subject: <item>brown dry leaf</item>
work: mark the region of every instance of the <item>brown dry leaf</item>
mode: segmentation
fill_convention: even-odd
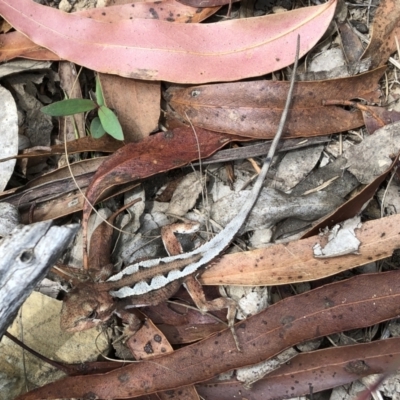
[[[259,76],[291,64],[295,59],[297,37],[301,35],[300,57],[307,53],[317,42],[326,30],[333,16],[337,0],[330,0],[326,3],[318,6],[301,8],[285,13],[246,19],[231,20],[213,24],[179,24],[156,20],[134,19],[105,24],[99,21],[74,14],[66,14],[50,7],[46,7],[29,0],[0,0],[0,13],[6,20],[36,43],[53,51],[62,58],[100,72],[147,80],[162,80],[185,83],[197,83],[236,80],[252,76]],[[285,52],[281,51],[284,46]]]
[[[391,256],[394,250],[400,247],[400,237],[398,233],[400,224],[400,214],[366,222],[356,232],[356,236],[361,242],[357,255],[354,254],[322,259],[314,257],[313,247],[317,244],[324,246],[327,240],[325,236],[314,236],[284,244],[274,244],[267,248],[239,253],[225,255],[214,264],[212,268],[206,269],[199,279],[203,285],[246,285],[255,286],[287,284],[312,281],[334,275],[340,272]]]
[[[67,142],[67,150],[68,154],[72,154],[89,151],[98,152],[110,153],[114,152],[123,146],[123,142],[117,140],[108,135],[104,135],[103,137],[96,139],[90,136],[83,137],[73,141]],[[65,146],[63,142],[62,144],[54,145],[44,149],[39,149],[23,154],[18,155],[11,157],[0,159],[0,163],[11,159],[20,159],[42,157],[47,157],[52,155],[63,154],[65,153]]]
[[[145,307],[140,310],[150,319],[154,322],[157,326],[166,336],[171,344],[185,344],[194,342],[205,338],[212,334],[220,331],[226,328],[226,324],[217,321],[208,314],[203,315],[197,310],[192,309],[179,304],[183,298],[186,304],[191,304],[191,300],[186,291],[182,287],[173,297],[178,298],[179,302],[170,303],[165,302],[156,306],[150,307]],[[205,291],[206,296],[210,298],[216,298],[220,296],[217,290],[212,291],[213,288],[207,287]],[[226,317],[225,310],[215,313],[223,319]]]
[[[22,188],[15,189],[2,193],[0,197],[2,201],[5,201],[18,207],[22,223],[29,223],[58,218],[78,211],[82,210],[84,199],[81,193],[77,190],[67,167],[63,167],[42,176],[30,182]],[[104,158],[96,158],[71,164],[72,171],[81,189],[85,190],[90,183],[92,177],[104,160]],[[112,190],[104,193],[104,197],[97,200],[100,201],[131,189],[137,185],[137,183],[127,183],[127,184]]]
[[[352,63],[357,62],[362,54],[364,49],[361,40],[357,35],[349,22],[347,21],[342,23],[338,23],[338,28],[340,32],[341,41],[342,43],[343,51],[345,55],[347,63]]]
[[[303,341],[344,331],[369,326],[398,316],[400,312],[400,271],[392,271],[387,273],[367,274],[324,286],[303,294],[284,299],[266,310],[235,325],[242,352],[236,350],[234,341],[229,328],[202,341],[178,350],[169,355],[156,358],[151,361],[130,365],[104,375],[96,375],[81,377],[69,377],[19,396],[17,400],[34,400],[38,398],[84,397],[90,394],[102,398],[124,398],[173,389],[209,379],[218,374],[242,366],[257,363],[272,357],[285,349]]]
[[[369,134],[373,134],[377,130],[381,128],[386,125],[396,122],[400,120],[400,112],[393,110],[391,111],[384,107],[371,106],[365,105],[362,110],[362,112],[366,128]]]
[[[40,46],[31,41],[31,40],[21,33],[16,31],[0,35],[0,41],[1,45],[0,54],[0,61],[3,62],[9,61],[14,58],[19,57],[36,60],[50,61],[53,60],[61,60],[61,58],[51,51]]]
[[[212,130],[222,132],[260,138],[271,138],[275,135],[285,102],[290,82],[274,81],[251,81],[197,86],[179,90],[171,90],[167,94],[171,107],[182,117],[188,116],[193,125]],[[305,137],[330,134],[358,127],[364,125],[361,112],[348,111],[340,107],[324,107],[323,101],[334,99],[344,99],[363,98],[370,102],[378,102],[381,95],[378,82],[385,70],[385,67],[352,77],[322,81],[304,82],[296,82],[291,108],[285,128],[287,133],[285,137]]]
[[[132,337],[126,343],[136,360],[142,360],[151,359],[159,355],[172,354],[174,350],[162,332],[154,324],[151,320],[147,319],[138,332]],[[183,388],[180,388],[179,391],[170,390],[167,392],[159,392],[157,394],[161,400],[167,400],[173,398],[189,400],[200,400],[194,385],[190,385]]]
[[[201,397],[209,399],[230,400],[239,396],[243,398],[261,398],[266,399],[287,397],[292,398],[309,395],[311,387],[314,393],[341,385],[346,384],[372,374],[381,374],[387,371],[393,360],[400,358],[400,338],[389,339],[353,345],[336,347],[300,354],[293,358],[289,362],[256,383],[250,389],[243,387],[242,383],[233,378],[227,380],[215,379],[196,386]]]
[[[158,122],[160,115],[160,109],[161,93],[160,82],[156,81],[143,81],[126,78],[114,75],[99,74],[104,96],[107,106],[113,109],[117,114],[124,133],[124,140],[127,142],[137,142],[148,136],[152,132],[158,129]]]
[[[371,40],[361,59],[371,58],[371,68],[375,68],[381,65],[386,64],[391,54],[396,51],[396,46],[395,37],[400,38],[400,2],[397,0],[381,0],[374,17],[372,28],[372,33]]]
[[[20,210],[21,223],[30,223],[59,218],[63,216],[69,215],[82,210],[85,199],[84,198],[79,190],[73,190],[64,194],[59,194],[54,198],[50,200],[43,200],[37,204],[33,202],[32,208]],[[138,183],[131,183],[118,188],[118,190],[112,190],[107,192],[102,197],[98,199],[98,202],[107,200],[113,197],[126,192],[138,186]],[[94,174],[90,174],[82,184],[81,189],[84,191],[90,182],[90,178]],[[59,190],[62,192],[62,186]]]
[[[340,100],[342,101],[329,100],[324,102],[324,106],[344,106],[353,107],[361,111],[364,121],[364,123],[369,134],[373,134],[377,130],[385,126],[400,120],[400,113],[394,110],[390,111],[386,107],[382,107],[366,105],[361,104],[356,102]]]
[[[32,180],[23,187],[18,190],[14,190],[10,195],[11,191],[2,193],[0,197],[1,199],[17,206],[27,206],[32,201],[37,200],[42,196],[46,196],[46,190],[48,195],[56,193],[58,194],[67,192],[67,186],[73,190],[77,189],[73,182],[67,183],[66,184],[63,189],[51,189],[44,186],[49,185],[65,184],[61,180],[67,180],[71,181],[71,174],[67,167],[63,167],[48,173]],[[80,161],[80,162],[71,164],[72,173],[77,177],[77,181],[82,184],[85,182],[85,175],[91,177],[90,174],[97,170],[106,157],[101,157],[92,159]]]

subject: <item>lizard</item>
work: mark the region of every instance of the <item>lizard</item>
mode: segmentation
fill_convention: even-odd
[[[276,149],[283,132],[292,97],[299,55],[300,39],[298,36],[295,60],[286,101],[277,131],[259,174],[254,183],[253,187],[236,216],[217,234],[209,241],[192,251],[172,256],[141,261],[127,267],[117,274],[109,277],[106,281],[88,285],[79,286],[69,292],[64,300],[61,315],[61,327],[65,330],[72,332],[91,328],[107,320],[115,313],[120,316],[128,314],[132,332],[138,328],[138,322],[132,320],[133,315],[125,312],[127,308],[159,304],[173,295],[183,283],[199,309],[203,312],[228,308],[227,319],[238,349],[239,347],[234,328],[234,318],[236,310],[236,304],[233,300],[225,298],[219,298],[210,302],[206,301],[200,285],[196,278],[206,266],[221,254],[229,245],[244,223],[256,202],[271,164]]]

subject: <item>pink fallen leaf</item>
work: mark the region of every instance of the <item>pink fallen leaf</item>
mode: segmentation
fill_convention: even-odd
[[[212,7],[197,9],[180,3],[175,0],[152,1],[135,2],[134,7],[130,4],[124,4],[107,7],[102,7],[80,11],[76,15],[97,20],[103,23],[108,23],[123,20],[130,20],[134,18],[155,19],[184,23],[192,23],[199,22],[214,14],[221,7]],[[60,60],[60,57],[49,50],[42,47],[32,42],[28,37],[17,31],[0,34],[1,49],[0,54],[0,62],[9,60],[18,57],[41,60]]]
[[[13,27],[26,35],[34,42],[54,52],[60,57],[100,72],[116,74],[132,78],[151,80],[162,80],[185,83],[200,83],[218,81],[231,81],[265,74],[289,65],[294,61],[296,49],[296,38],[300,34],[301,40],[300,57],[308,52],[317,42],[326,30],[334,14],[337,0],[331,0],[319,6],[302,8],[285,13],[259,17],[226,21],[213,24],[178,24],[156,20],[137,19],[104,23],[77,15],[64,13],[58,10],[40,5],[30,0],[0,0],[0,13]]]

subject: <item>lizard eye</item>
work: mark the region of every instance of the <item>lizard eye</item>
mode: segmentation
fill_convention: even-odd
[[[98,315],[96,311],[94,309],[88,316],[87,314],[87,318],[93,320],[93,319],[97,319]]]

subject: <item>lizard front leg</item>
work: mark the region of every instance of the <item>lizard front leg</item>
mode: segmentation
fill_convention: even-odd
[[[139,296],[134,296],[118,301],[118,305],[115,312],[124,322],[124,327],[122,335],[116,340],[118,341],[122,339],[125,341],[135,334],[141,327],[143,323],[137,315],[129,311],[130,309],[147,306],[155,306],[165,301],[175,294],[181,285],[181,281],[175,281],[167,285],[161,289]]]

